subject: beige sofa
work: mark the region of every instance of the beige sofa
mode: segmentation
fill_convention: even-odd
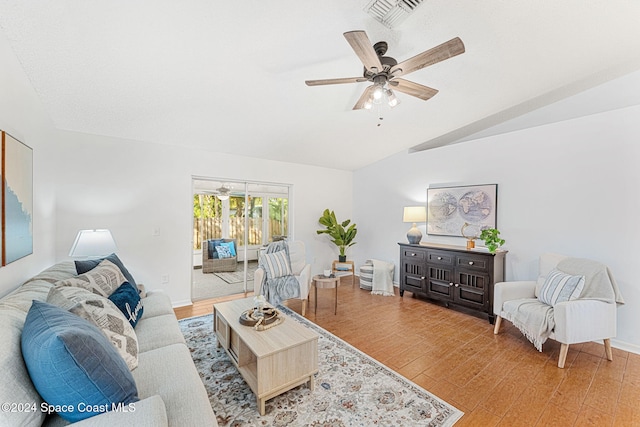
[[[135,408],[126,412],[106,412],[73,424],[74,426],[111,427],[123,425],[140,426],[218,426],[206,391],[193,362],[167,295],[159,291],[152,291],[143,296],[144,313],[135,328],[139,348],[138,365],[131,373],[137,386],[139,401],[133,404]],[[0,339],[3,344],[0,348],[0,369],[3,379],[0,388],[0,403],[4,404],[0,413],[0,426],[59,426],[69,424],[55,413],[47,416],[40,409],[43,401],[31,381],[21,353],[21,335],[25,320],[33,300],[46,301],[49,290],[55,282],[76,276],[75,264],[70,261],[57,264],[37,275],[0,300]]]

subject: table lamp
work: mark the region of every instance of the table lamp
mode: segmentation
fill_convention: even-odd
[[[408,242],[412,244],[417,244],[421,241],[422,237],[421,231],[417,228],[416,223],[421,222],[426,222],[426,208],[423,206],[413,206],[409,207],[404,207],[403,222],[408,223],[413,223],[412,228],[408,231],[407,236]]]
[[[75,258],[98,258],[107,256],[116,251],[117,247],[110,231],[106,229],[98,229],[94,230],[80,230],[78,233],[70,251],[68,256]]]

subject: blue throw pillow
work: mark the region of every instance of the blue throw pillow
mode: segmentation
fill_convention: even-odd
[[[234,257],[236,256],[236,252],[234,242],[232,241],[230,242],[221,242],[220,245],[221,246],[229,248],[229,251],[232,257]]]
[[[232,256],[228,247],[222,246],[218,246],[217,245],[216,250],[220,259],[231,258]]]
[[[126,268],[122,262],[115,253],[113,253],[105,258],[85,260],[75,261],[76,270],[78,275],[86,273],[91,270],[98,266],[104,259],[108,260],[117,266],[121,271],[123,275],[132,286],[137,290],[137,285],[133,277]]]
[[[112,301],[124,315],[134,329],[143,312],[143,305],[140,297],[136,289],[127,282],[125,282],[107,298]]]
[[[95,326],[86,320],[63,309],[47,303],[34,300],[26,318],[21,338],[21,345],[23,357],[33,384],[43,400],[50,405],[61,409],[58,413],[65,420],[73,422],[88,418],[111,409],[112,405],[121,403],[125,405],[138,401],[138,394],[135,382],[124,360],[102,332]]]

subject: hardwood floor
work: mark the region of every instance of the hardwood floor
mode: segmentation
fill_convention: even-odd
[[[345,280],[339,288],[337,316],[333,312],[333,289],[318,289],[318,314],[313,313],[313,290],[306,314],[308,319],[343,339],[422,387],[465,412],[457,426],[640,426],[640,355],[615,349],[612,363],[605,358],[603,345],[591,343],[570,346],[565,369],[556,368],[560,345],[550,339],[544,346],[544,353],[539,353],[509,322],[504,321],[499,335],[493,335],[493,326],[486,320],[416,298],[406,291],[403,298],[374,296]],[[211,313],[213,303],[220,300],[207,300],[190,307],[176,308],[176,315],[181,318]],[[301,301],[290,301],[289,307],[300,313]]]

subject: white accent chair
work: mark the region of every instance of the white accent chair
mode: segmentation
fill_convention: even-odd
[[[579,343],[603,340],[607,359],[611,361],[613,359],[610,339],[616,336],[616,304],[592,299],[576,299],[576,300],[561,302],[555,305],[553,315],[555,323],[554,329],[549,338],[562,343],[558,362],[558,368],[564,368],[569,345]],[[503,304],[507,301],[528,298],[536,299],[540,288],[548,275],[557,265],[560,261],[570,257],[563,255],[547,253],[540,256],[539,261],[539,276],[537,281],[517,281],[496,283],[494,289],[494,313],[496,317],[494,334],[499,334],[502,318],[507,316],[503,311]]]
[[[311,265],[306,262],[305,243],[301,241],[288,242],[288,245],[292,272],[300,285],[300,294],[299,299],[302,300],[302,315],[304,316],[306,312],[306,308],[311,282]],[[262,295],[261,288],[265,272],[262,268],[258,268],[254,274],[254,295]]]

